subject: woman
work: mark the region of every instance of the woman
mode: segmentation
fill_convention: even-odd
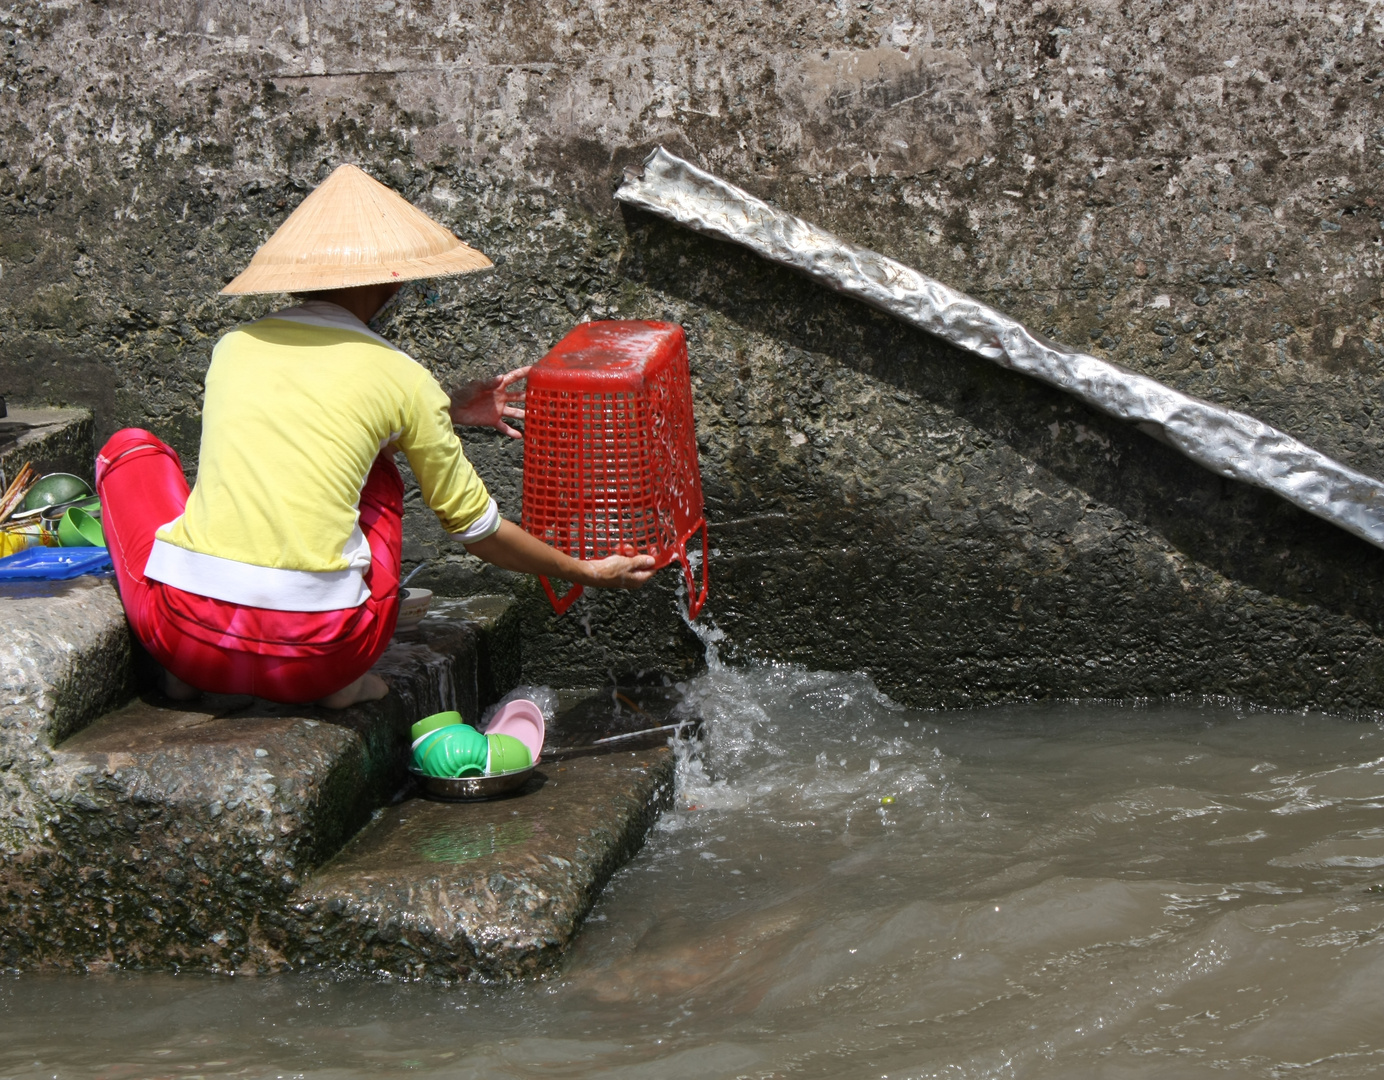
[[[165,691],[178,698],[204,690],[340,708],[387,695],[388,685],[368,671],[387,646],[397,619],[404,488],[392,455],[404,451],[428,505],[472,554],[503,568],[600,587],[639,588],[653,573],[651,555],[577,561],[504,520],[463,453],[452,422],[480,422],[515,435],[503,417],[523,417],[511,386],[525,370],[475,386],[453,401],[427,371],[366,326],[406,280],[463,273],[489,267],[490,261],[354,166],[342,166],[304,200],[222,293],[295,293],[300,304],[233,331],[218,342],[208,371],[197,482],[189,493],[177,453],[146,430],[117,431],[97,457],[97,485],[118,586],[133,632],[166,671]]]

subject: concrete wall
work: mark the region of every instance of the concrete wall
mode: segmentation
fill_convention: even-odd
[[[1276,424],[1365,471],[1384,475],[1384,444],[1373,424],[1380,388],[1384,10],[1374,3],[885,3],[731,2],[557,3],[65,3],[12,3],[0,17],[0,394],[92,406],[103,429],[143,423],[195,456],[200,380],[216,335],[268,304],[213,295],[306,191],[340,161],[358,161],[491,255],[495,273],[417,291],[384,328],[446,381],[533,360],[575,320],[614,316],[675,318],[689,329],[715,557],[712,611],[735,653],[871,670],[886,689],[916,703],[947,705],[1038,695],[1231,694],[1275,704],[1357,708],[1384,705],[1384,554],[1263,495],[1211,477],[1145,437],[723,246],[617,210],[610,197],[619,175],[659,142],[782,206],[976,294],[1045,332]],[[671,582],[652,593],[591,603],[585,620],[550,621],[529,589],[529,661],[534,675],[691,669],[700,648],[674,616]],[[467,443],[512,515],[517,515],[518,448],[486,435]],[[457,590],[488,584],[460,555],[433,578]],[[411,558],[437,550],[443,539],[423,521],[412,530]]]

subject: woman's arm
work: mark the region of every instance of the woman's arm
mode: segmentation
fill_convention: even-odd
[[[652,577],[656,560],[650,555],[626,556],[614,555],[598,560],[579,560],[565,554],[538,539],[508,520],[502,520],[499,530],[486,538],[465,545],[469,553],[503,569],[545,576],[587,586],[603,588],[638,589]]]

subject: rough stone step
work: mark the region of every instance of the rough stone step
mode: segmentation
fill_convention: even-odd
[[[0,914],[0,955],[8,966],[60,965],[264,970],[284,963],[276,947],[285,906],[306,873],[340,847],[405,782],[409,725],[421,715],[451,706],[476,719],[483,686],[494,685],[495,675],[480,669],[481,656],[496,657],[510,638],[507,607],[492,604],[476,618],[433,619],[392,647],[380,664],[393,690],[383,701],[340,712],[211,695],[185,706],[145,696],[81,729],[50,751],[44,745],[40,708],[31,710],[31,752],[17,761],[42,826],[9,848],[0,875],[8,910]],[[65,726],[50,719],[49,734]]]
[[[396,977],[500,981],[541,974],[556,965],[609,876],[638,850],[651,826],[672,797],[675,760],[666,731],[641,739],[593,745],[594,739],[663,724],[677,696],[661,691],[621,695],[638,711],[613,708],[610,694],[588,698],[564,709],[549,731],[549,744],[574,747],[555,760],[545,757],[526,787],[512,797],[473,803],[439,803],[416,797],[384,810],[327,865],[310,876],[292,903],[280,949],[293,967]]]
[[[0,469],[10,479],[26,461],[41,473],[60,471],[78,475],[89,483],[93,482],[95,450],[93,417],[90,411],[81,408],[23,407],[10,402],[7,415],[0,417]]]

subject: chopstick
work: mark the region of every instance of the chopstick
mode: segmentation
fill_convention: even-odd
[[[675,723],[647,729],[619,734],[592,741],[591,743],[572,746],[557,747],[547,751],[548,756],[552,758],[587,751],[606,744],[669,732],[674,732],[680,735],[683,729],[696,726],[698,722],[695,718]]]
[[[0,498],[0,524],[9,519],[14,510],[20,503],[37,476],[31,463],[26,462]]]
[[[633,732],[624,733],[595,740],[588,745],[594,746],[670,731],[679,731],[683,728],[696,723],[693,719]]]

